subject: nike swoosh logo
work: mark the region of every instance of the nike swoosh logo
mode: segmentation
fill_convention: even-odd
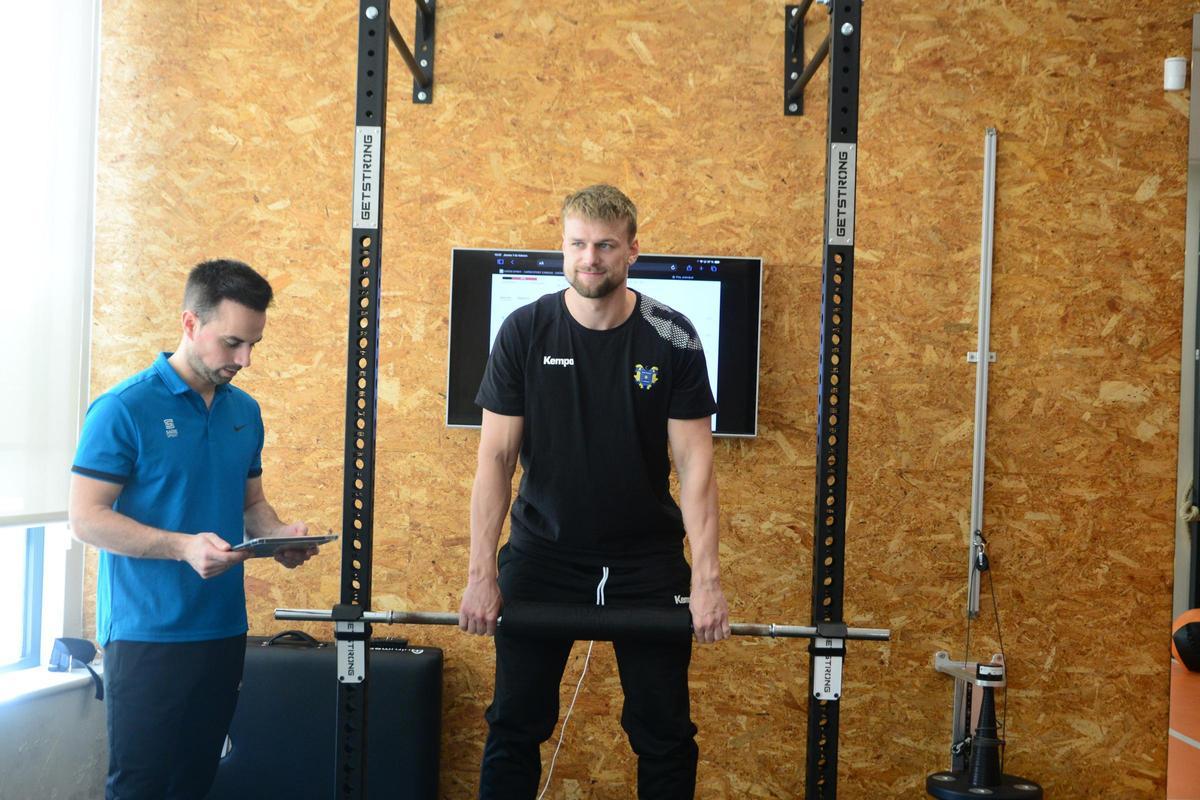
[[[234,432],[238,432],[247,426],[244,424],[242,425],[237,425],[233,426],[233,428]]]

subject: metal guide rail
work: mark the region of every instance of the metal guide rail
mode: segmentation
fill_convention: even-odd
[[[388,58],[389,0],[363,0],[360,8],[357,64],[354,172],[350,255],[343,502],[343,528],[340,603],[333,616],[349,618],[334,625],[340,661],[362,653],[354,668],[364,676],[369,668],[369,647],[357,647],[370,639],[370,626],[354,621],[355,609],[370,608],[371,593],[378,355],[380,307],[380,280]],[[366,797],[366,769],[367,683],[355,681],[337,682],[335,797],[356,800]]]
[[[831,13],[828,53],[830,75],[827,129],[825,219],[822,288],[813,561],[812,625],[842,625],[848,437],[849,431],[856,170],[858,125],[860,36],[862,0],[834,0],[828,4]],[[835,798],[837,789],[838,739],[842,663],[845,651],[842,641],[833,637],[814,641],[810,648],[810,672],[813,688],[809,703],[806,787],[807,798]]]

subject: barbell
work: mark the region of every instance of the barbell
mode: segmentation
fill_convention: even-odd
[[[691,615],[687,606],[655,608],[521,602],[511,602],[504,606],[497,625],[514,634],[543,638],[609,641],[616,639],[631,639],[661,641],[686,641],[692,638]],[[730,623],[731,635],[777,638],[839,639],[885,641],[890,639],[890,630],[875,628],[853,628],[837,623],[824,623],[814,626],[767,623]],[[365,611],[352,617],[344,617],[331,610],[278,608],[275,612],[275,620],[339,622],[349,621],[379,624],[402,624],[458,626],[458,613],[419,611]]]

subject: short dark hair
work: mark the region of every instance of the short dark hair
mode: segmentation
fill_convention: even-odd
[[[203,322],[209,320],[220,302],[227,299],[261,312],[266,311],[273,298],[273,291],[268,281],[245,263],[234,260],[221,259],[207,261],[199,264],[190,271],[186,284],[184,298],[184,309],[193,311]]]

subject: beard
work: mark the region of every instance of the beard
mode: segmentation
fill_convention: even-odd
[[[213,369],[204,364],[200,357],[194,353],[189,352],[187,355],[187,361],[189,366],[196,375],[215,386],[227,384],[232,381],[233,376],[225,376],[221,371],[224,367]]]
[[[615,278],[611,272],[606,272],[602,280],[597,283],[587,283],[581,279],[577,271],[573,277],[568,279],[569,284],[580,296],[590,299],[598,299],[606,297],[620,287],[621,281]]]

